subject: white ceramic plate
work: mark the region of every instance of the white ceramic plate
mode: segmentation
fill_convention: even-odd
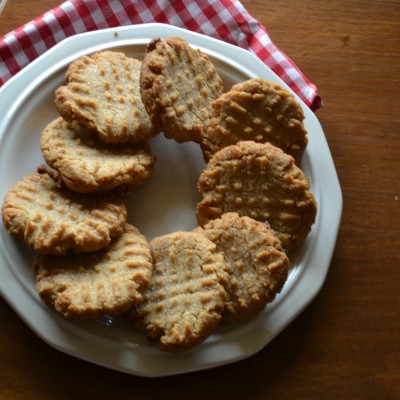
[[[312,189],[319,206],[316,222],[308,238],[300,248],[290,254],[291,270],[283,291],[264,311],[251,321],[241,324],[223,325],[202,344],[195,349],[182,354],[169,354],[161,351],[145,339],[144,335],[135,331],[121,318],[109,318],[88,322],[73,322],[58,316],[41,302],[34,288],[34,278],[31,266],[33,255],[23,243],[10,237],[2,225],[0,232],[0,293],[33,331],[50,345],[64,352],[100,365],[132,374],[144,376],[163,376],[205,369],[233,362],[250,356],[264,347],[280,332],[311,302],[322,286],[326,276],[335,244],[342,211],[342,196],[333,161],[321,127],[314,114],[299,100],[306,116],[305,125],[309,132],[309,143],[301,166],[311,180]],[[103,49],[123,50],[129,56],[142,58],[146,44],[155,37],[180,36],[209,55],[217,67],[226,88],[237,82],[258,76],[286,85],[254,55],[242,49],[208,37],[167,25],[149,24],[94,32],[75,36],[63,41],[33,62],[0,89],[0,199],[19,180],[43,162],[39,146],[39,138],[44,127],[57,116],[53,101],[54,89],[63,83],[66,67],[77,57]],[[199,199],[196,187],[198,176],[205,165],[198,144],[178,144],[160,135],[150,141],[158,160],[154,176],[128,198],[128,220],[142,231],[148,238],[178,230],[190,230],[196,226],[195,207]]]

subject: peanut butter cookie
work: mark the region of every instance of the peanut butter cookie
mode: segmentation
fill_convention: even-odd
[[[281,246],[280,242],[268,225],[248,217],[241,217],[236,213],[231,212],[224,214],[219,218],[208,223],[202,228],[196,228],[196,232],[201,232],[217,246],[217,251],[224,256],[228,277],[227,297],[223,314],[224,321],[231,322],[249,320],[265,308],[266,304],[272,301],[282,288],[287,278],[289,261]]]
[[[292,94],[284,89],[279,85],[260,78],[255,78],[234,85],[229,91],[212,102],[211,118],[207,122],[206,127],[201,145],[206,161],[215,153],[222,148],[240,141],[253,141],[262,143],[269,142],[278,147],[295,158],[296,162],[300,162],[308,141],[307,132],[303,124],[304,116],[301,106],[297,102]]]
[[[121,197],[115,194],[91,195],[79,194],[71,191],[54,179],[57,172],[47,167],[26,176],[13,187],[6,195],[2,207],[2,217],[5,228],[12,235],[24,240],[35,251],[42,254],[63,255],[69,252],[76,253],[96,251],[110,244],[112,238],[118,237],[123,231],[127,216],[126,207]]]
[[[59,117],[48,125],[43,132],[40,141],[43,157],[50,166],[58,170],[62,179],[66,186],[75,191],[85,193],[103,191],[122,187],[125,191],[134,186],[142,183],[151,175],[155,159],[147,142],[133,145],[119,144],[106,144],[95,138],[84,128],[77,125],[69,124]]]
[[[156,39],[150,42],[146,50],[146,54],[142,62],[141,71],[141,92],[144,105],[156,130],[163,131],[166,137],[174,139],[178,142],[192,141],[201,142],[204,121],[209,117],[210,105],[222,92],[222,82],[215,67],[208,57],[199,50],[193,48],[183,39],[176,37],[171,37],[164,39]]]
[[[76,122],[95,132],[102,141],[109,143],[135,143],[143,141],[157,133],[152,126],[141,99],[140,90],[140,61],[126,56],[124,53],[111,51],[102,51],[86,56],[82,56],[70,65],[66,74],[66,80],[67,84],[56,89],[55,96],[55,104],[60,115],[68,122]]]
[[[235,211],[242,216],[247,216],[263,222],[267,221],[281,241],[283,248],[290,250],[300,245],[307,236],[315,219],[317,208],[317,204],[311,191],[309,182],[300,168],[296,166],[293,158],[285,153],[280,149],[268,143],[263,144],[250,141],[244,141],[223,148],[212,156],[206,168],[199,177],[198,189],[203,198],[197,205],[197,215],[200,226],[206,224],[209,220],[219,218],[224,212]]]
[[[149,244],[146,239],[134,226],[126,224],[123,233],[105,249],[92,253],[75,255],[59,256],[37,255],[34,262],[34,268],[37,272],[36,283],[36,288],[43,301],[65,317],[84,319],[96,318],[101,313],[112,315],[123,313],[142,300],[141,293],[150,285],[152,270],[152,263]]]
[[[226,294],[223,284],[227,284],[223,258],[220,254],[216,253],[216,246],[203,235],[191,232],[176,232],[153,239],[150,243],[153,260],[153,273],[151,287],[143,293],[143,302],[134,307],[131,317],[138,328],[144,331],[151,340],[158,342],[161,349],[172,352],[179,352],[187,350],[197,345],[213,332],[220,322]]]

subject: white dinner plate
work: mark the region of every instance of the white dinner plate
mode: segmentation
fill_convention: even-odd
[[[244,323],[220,326],[215,333],[195,349],[181,354],[164,353],[147,341],[143,334],[136,331],[121,317],[113,318],[105,317],[91,322],[77,322],[62,318],[42,303],[34,287],[34,275],[31,267],[33,254],[24,243],[10,237],[2,225],[0,229],[0,293],[31,329],[47,343],[59,350],[90,362],[135,375],[146,376],[163,376],[205,369],[231,363],[250,356],[264,347],[306,307],[320,290],[327,274],[339,227],[342,209],[342,196],[336,172],[324,134],[316,117],[304,103],[296,96],[304,111],[306,127],[309,133],[309,143],[301,165],[306,175],[310,177],[311,187],[319,206],[316,221],[310,234],[301,247],[290,253],[291,267],[288,279],[281,293],[256,318]],[[120,50],[133,57],[142,58],[147,42],[156,37],[179,36],[208,55],[215,64],[227,90],[232,84],[254,77],[262,77],[280,84],[290,90],[280,79],[254,55],[245,50],[205,36],[163,24],[147,24],[92,32],[74,36],[61,42],[29,65],[0,89],[0,197],[1,201],[9,189],[19,180],[44,162],[39,148],[39,138],[44,127],[58,115],[53,102],[54,90],[64,82],[64,74],[68,65],[75,59],[85,54],[104,49]],[[198,145],[192,143],[178,144],[159,135],[149,141],[158,160],[153,176],[128,197],[128,221],[139,228],[149,238],[178,230],[190,230],[196,226],[195,207],[200,198],[196,188],[198,176],[205,165]]]

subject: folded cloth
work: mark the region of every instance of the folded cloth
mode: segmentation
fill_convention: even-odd
[[[314,111],[323,104],[315,86],[309,81],[292,60],[274,45],[262,24],[250,15],[238,0],[157,0],[71,0],[65,2],[32,21],[0,38],[0,86],[28,64],[54,45],[65,38],[78,33],[126,25],[156,22],[169,24],[213,37],[241,47],[254,53],[284,81]]]

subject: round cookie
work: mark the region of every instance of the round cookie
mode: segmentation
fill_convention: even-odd
[[[149,285],[151,281],[152,262],[149,244],[146,239],[134,226],[126,224],[122,235],[110,244],[107,248],[94,253],[63,256],[37,255],[34,262],[34,268],[37,272],[36,281],[36,288],[43,301],[65,317],[84,319],[96,318],[101,313],[112,315],[123,313],[142,300],[142,293]]]
[[[197,205],[197,217],[200,225],[204,225],[210,220],[220,217],[224,212],[235,211],[242,216],[249,216],[262,222],[267,221],[281,241],[283,248],[290,250],[300,245],[307,236],[315,219],[317,209],[317,205],[310,188],[309,181],[300,168],[296,166],[294,159],[278,148],[268,143],[263,144],[250,141],[245,141],[225,147],[213,155],[198,181],[198,189],[203,198]]]
[[[142,100],[156,130],[163,131],[166,137],[174,139],[178,142],[192,141],[201,142],[204,121],[209,117],[210,103],[222,93],[222,81],[217,72],[216,68],[206,55],[197,49],[193,49],[185,40],[177,37],[171,37],[164,39],[155,39],[148,44],[141,68],[141,88]]]
[[[226,93],[222,95],[212,103],[211,117],[207,122],[206,127],[201,145],[204,157],[206,161],[215,153],[222,148],[240,141],[253,141],[262,143],[269,142],[278,147],[295,158],[296,162],[299,163],[306,147],[308,141],[307,132],[303,124],[304,116],[301,106],[296,101],[293,95],[277,84],[261,78],[254,78],[235,85]]]
[[[153,273],[151,287],[143,293],[143,302],[134,307],[131,317],[137,327],[145,332],[149,339],[158,342],[161,349],[172,352],[179,352],[187,350],[197,345],[213,332],[221,320],[226,292],[223,286],[226,282],[226,276],[223,257],[215,251],[216,246],[203,235],[191,232],[176,232],[153,239],[150,244],[153,260]]]
[[[60,115],[68,122],[76,122],[95,132],[102,141],[109,143],[135,143],[143,141],[157,133],[153,128],[148,115],[141,100],[140,89],[140,71],[141,61],[128,57],[124,53],[111,51],[102,51],[87,56],[83,56],[71,63],[66,73],[66,80],[67,84],[56,89],[55,94],[55,105]]]
[[[280,242],[268,225],[248,217],[241,217],[236,213],[231,212],[223,214],[219,219],[210,221],[202,228],[197,228],[195,232],[201,232],[216,245],[217,251],[224,256],[228,277],[227,297],[223,317],[224,321],[229,322],[244,321],[253,317],[265,308],[266,304],[272,301],[282,288],[287,278],[289,261],[281,246]]]
[[[125,190],[142,183],[151,175],[155,161],[148,144],[144,143],[129,146],[125,144],[106,144],[96,139],[85,129],[79,126],[68,123],[59,117],[48,125],[42,133],[40,143],[43,157],[50,166],[58,170],[65,185],[72,190],[83,193],[106,191],[118,187]]]
[[[76,253],[96,251],[110,244],[112,238],[118,237],[123,231],[127,216],[126,207],[121,197],[115,194],[91,195],[78,194],[61,185],[51,175],[58,173],[46,167],[26,176],[20,181],[6,194],[2,207],[3,224],[10,234],[23,240],[35,251],[42,254],[63,255],[69,252]]]

